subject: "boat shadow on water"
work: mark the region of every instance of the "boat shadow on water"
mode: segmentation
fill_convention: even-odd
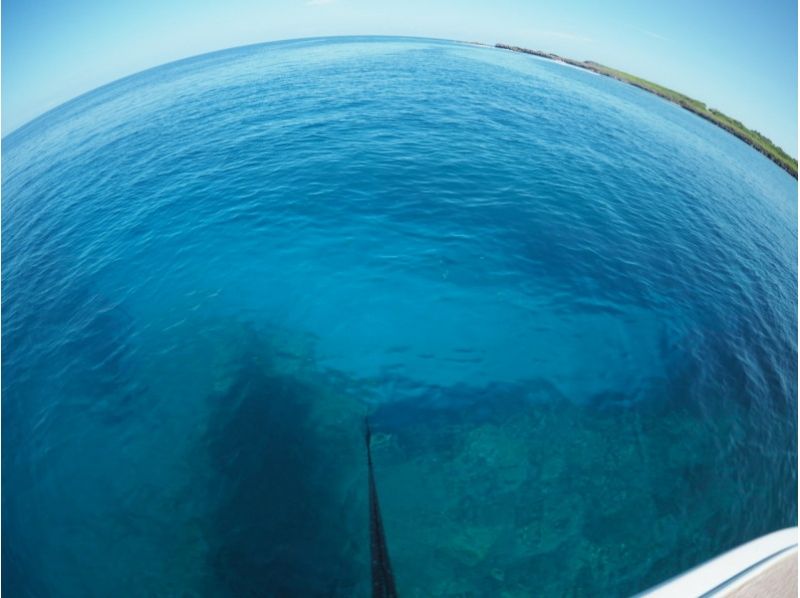
[[[245,358],[227,390],[210,397],[212,409],[205,443],[214,472],[211,494],[216,496],[215,505],[207,520],[209,566],[224,592],[239,596],[268,595],[353,595],[368,579],[368,564],[365,549],[366,530],[365,473],[358,470],[364,458],[357,442],[360,430],[353,419],[353,430],[331,434],[314,422],[314,408],[326,398],[324,390],[298,377],[272,370],[253,356]]]

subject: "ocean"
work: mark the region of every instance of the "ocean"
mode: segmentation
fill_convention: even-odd
[[[365,420],[370,421],[375,476],[392,565],[401,596],[625,596],[641,591],[750,539],[797,522],[797,181],[752,148],[701,118],[632,86],[534,57],[471,44],[412,38],[355,37],[290,41],[237,48],[172,63],[119,80],[66,103],[2,139],[2,286],[2,589],[12,596],[369,596],[370,576]]]

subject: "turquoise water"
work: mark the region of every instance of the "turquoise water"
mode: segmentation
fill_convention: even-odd
[[[166,65],[105,86],[58,108],[3,139],[2,386],[3,590],[18,596],[360,596],[370,592],[364,415],[372,421],[375,473],[394,572],[402,596],[616,596],[638,592],[743,541],[796,522],[797,444],[797,182],[763,156],[709,123],[638,89],[577,69],[492,48],[419,39],[348,38],[285,42],[230,50]]]

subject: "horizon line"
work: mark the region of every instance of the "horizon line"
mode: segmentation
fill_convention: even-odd
[[[90,94],[123,81],[157,69],[221,53],[268,45],[295,42],[303,42],[332,39],[380,38],[434,41],[463,44],[494,49],[501,49],[496,46],[501,42],[490,43],[473,40],[465,40],[435,37],[408,35],[357,34],[339,34],[335,35],[314,36],[291,38],[283,38],[256,42],[215,49],[159,63],[114,79],[80,93],[42,112],[8,131],[3,131],[0,135],[0,141],[4,141],[9,137],[26,128],[30,125],[52,113]],[[797,156],[791,154],[770,140],[774,145],[796,160]],[[572,66],[567,63],[551,61],[566,67]],[[591,59],[585,59],[584,62],[591,62]]]

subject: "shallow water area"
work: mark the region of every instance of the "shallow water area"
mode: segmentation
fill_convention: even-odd
[[[762,533],[796,524],[797,444],[796,181],[743,143],[695,116],[631,86],[525,55],[460,43],[398,38],[342,38],[283,42],[229,50],[160,67],[108,85],[60,107],[3,139],[3,525],[4,591],[35,596],[246,595],[368,595],[370,590],[364,417],[373,423],[373,457],[389,549],[401,596],[632,595]]]

